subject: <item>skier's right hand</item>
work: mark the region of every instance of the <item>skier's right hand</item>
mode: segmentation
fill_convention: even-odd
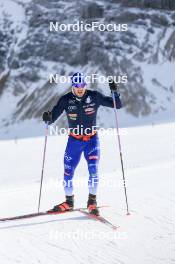
[[[42,118],[44,122],[52,122],[52,113],[49,111],[45,112],[44,111]]]

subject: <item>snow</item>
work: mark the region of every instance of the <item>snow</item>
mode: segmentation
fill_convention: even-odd
[[[175,123],[169,123],[151,126],[144,126],[127,128],[127,132],[121,137],[130,211],[132,215],[126,216],[124,196],[120,166],[120,162],[116,137],[100,134],[101,148],[100,176],[101,182],[99,187],[98,200],[99,205],[104,204],[111,207],[101,209],[101,214],[120,227],[117,231],[113,231],[103,224],[88,218],[80,213],[70,213],[63,215],[47,216],[10,222],[0,223],[0,263],[7,264],[17,263],[44,264],[66,263],[87,264],[106,263],[137,264],[141,263],[162,264],[166,263],[170,264],[175,262],[175,254],[174,250],[175,238],[174,234],[175,224],[174,219],[175,211],[174,202],[175,204],[174,192],[175,180],[174,176],[175,166]],[[0,202],[0,217],[10,216],[37,211],[37,206],[42,159],[44,137],[23,139],[0,141]],[[60,202],[64,199],[62,184],[63,164],[62,162],[67,136],[49,136],[48,141],[41,207],[41,210],[45,210]],[[81,181],[81,186],[76,184],[75,189],[76,207],[86,205],[88,190],[86,185],[87,175],[86,162],[82,159],[80,164],[76,171],[75,179],[77,183]]]
[[[14,0],[0,0],[0,18],[3,18],[4,16],[9,18],[12,22],[12,24],[9,29],[9,31],[12,29],[14,29],[14,38],[18,41],[13,41],[15,42],[11,44],[11,49],[13,49],[13,51],[17,52],[19,48],[18,46],[21,41],[25,39],[26,39],[28,28],[26,19],[24,6],[22,6],[22,3],[15,2]],[[28,4],[26,3],[30,1],[29,0],[25,0],[25,4]]]
[[[5,12],[6,14],[7,15],[11,17],[11,18],[14,22],[16,24],[23,22],[25,18],[24,9],[17,3],[16,3],[12,0],[0,0],[0,5],[1,9],[0,7],[1,14],[2,16],[2,12]]]

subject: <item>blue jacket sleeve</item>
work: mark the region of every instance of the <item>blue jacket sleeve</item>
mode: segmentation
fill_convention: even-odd
[[[99,105],[100,107],[100,105],[112,108],[114,107],[112,95],[110,98],[110,96],[106,96],[98,92],[97,93],[97,101]],[[122,108],[122,104],[118,93],[116,92],[114,92],[116,104],[117,109],[118,109]]]
[[[58,101],[57,103],[53,108],[51,112],[52,116],[52,121],[51,123],[55,122],[58,118],[63,112],[65,110],[65,106],[66,104],[64,96],[62,96]]]

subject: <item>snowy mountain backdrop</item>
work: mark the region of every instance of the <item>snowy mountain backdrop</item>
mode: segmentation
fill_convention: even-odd
[[[128,76],[128,85],[120,85],[121,98],[126,106],[120,111],[121,126],[174,120],[175,98],[175,2],[170,0],[160,0],[152,1],[148,0],[140,1],[115,0],[105,1],[101,0],[97,1],[25,0],[0,0],[0,138],[11,138],[43,134],[43,125],[41,119],[42,111],[51,109],[62,93],[70,89],[69,85],[49,84],[49,75],[57,73],[64,75],[70,75],[76,70],[81,71],[87,74],[98,73],[106,76],[110,74],[114,75],[123,74]],[[107,23],[128,24],[128,32],[49,32],[49,25],[50,21],[65,23],[73,23],[79,20],[85,22],[97,21]],[[101,109],[97,120],[101,126],[115,126],[112,109]],[[101,90],[104,94],[109,94],[108,84],[102,85],[97,83],[90,86],[89,88]],[[66,126],[66,121],[64,115],[59,122],[59,126]]]

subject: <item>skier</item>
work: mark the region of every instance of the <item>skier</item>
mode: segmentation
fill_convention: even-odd
[[[43,121],[51,124],[56,121],[59,116],[65,111],[67,116],[70,131],[66,148],[64,158],[64,192],[65,190],[66,201],[56,206],[51,210],[60,212],[73,210],[74,206],[73,184],[72,182],[75,170],[80,160],[82,152],[83,153],[88,165],[89,177],[88,185],[89,191],[89,195],[87,205],[88,210],[90,214],[99,215],[99,211],[96,198],[98,183],[99,182],[98,167],[100,155],[100,150],[99,141],[96,124],[97,111],[99,106],[114,107],[112,97],[105,96],[99,92],[86,89],[86,85],[84,74],[77,72],[72,77],[72,91],[62,96],[53,108],[51,112],[49,111],[43,113]],[[118,109],[122,107],[121,101],[115,85],[110,85],[110,89],[114,92],[115,96],[116,106]]]

